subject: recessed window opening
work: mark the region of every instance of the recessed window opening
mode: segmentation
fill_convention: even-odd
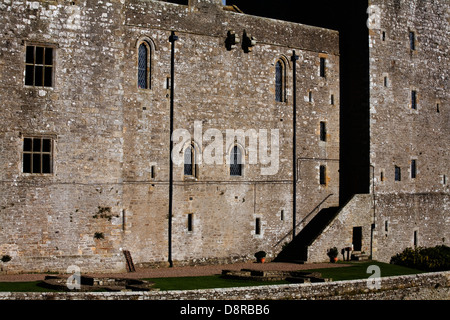
[[[311,103],[313,99],[312,98],[312,91],[309,91],[308,94],[308,99],[310,103]]]
[[[23,173],[40,174],[52,174],[52,164],[53,152],[52,139],[46,138],[24,138],[23,147]]]
[[[326,122],[322,122],[324,121],[320,122],[320,141],[324,141],[324,143],[327,139],[326,136],[327,135]]]
[[[380,178],[381,182],[383,182],[385,178],[384,176],[384,172],[382,170],[380,173]]]
[[[255,233],[256,235],[260,235],[261,233],[261,220],[260,218],[256,218],[255,221]]]
[[[385,221],[385,231],[388,232],[388,221]]]
[[[286,100],[286,66],[283,60],[279,59],[276,64],[275,87],[275,100],[278,102],[285,102]]]
[[[319,168],[319,181],[320,185],[326,185],[326,167],[325,165],[321,165]]]
[[[414,90],[412,90],[411,93],[411,108],[415,110],[417,109],[417,92]]]
[[[440,113],[440,107],[439,103],[436,103],[436,112],[439,113]]]
[[[412,161],[411,159],[411,178],[414,179],[416,178],[417,172],[417,162],[414,158]]]
[[[283,220],[284,222],[284,210],[281,210],[280,217],[282,222]]]
[[[326,75],[326,59],[324,58],[320,58],[320,77],[325,77]]]
[[[386,39],[386,33],[384,30],[382,33],[382,41],[385,41]]]
[[[156,174],[156,168],[153,164],[151,167],[151,178],[154,179]]]
[[[388,87],[388,78],[386,75],[384,78],[384,87]]]
[[[150,79],[151,69],[151,63],[150,59],[151,55],[151,49],[149,44],[145,41],[140,43],[138,50],[138,88],[143,89],[150,89],[151,87]]]
[[[26,46],[25,73],[25,85],[31,86],[44,87],[53,87],[53,59],[54,51],[52,47],[32,46]]]
[[[395,166],[395,181],[401,181],[401,168],[397,166]]]
[[[192,232],[193,230],[193,214],[191,213],[190,212],[187,216],[187,228],[188,232]]]
[[[415,38],[415,33],[412,31],[410,31],[409,34],[409,40],[410,46],[410,50],[414,50],[416,49]]]
[[[186,148],[184,155],[184,175],[187,176],[196,176],[196,168],[195,153],[195,149],[193,145],[192,144]]]
[[[413,240],[414,246],[415,248],[418,244],[418,232],[416,229],[414,232],[414,238]]]
[[[330,104],[333,105],[335,104],[334,99],[334,94],[331,94],[330,99]]]
[[[234,146],[230,155],[230,175],[233,176],[242,176],[242,154],[240,149],[238,146]]]

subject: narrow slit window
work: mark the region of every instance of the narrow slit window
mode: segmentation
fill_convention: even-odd
[[[417,174],[417,162],[414,158],[412,161],[411,159],[411,178],[414,179],[416,178]]]
[[[384,78],[384,87],[388,87],[388,78],[386,75]]]
[[[234,146],[230,155],[230,175],[233,176],[241,176],[242,174],[242,154],[240,149],[238,146]]]
[[[324,58],[320,58],[320,77],[325,77],[326,75],[326,59]]]
[[[308,94],[308,100],[310,103],[313,102],[312,91],[309,91]]]
[[[334,94],[331,94],[330,99],[330,104],[333,105],[335,104],[334,98]]]
[[[193,230],[193,222],[194,224],[193,218],[193,214],[191,213],[187,215],[187,228],[188,232],[192,232]]]
[[[386,219],[385,224],[385,232],[388,232],[388,222]]]
[[[285,64],[282,60],[278,60],[276,64],[276,68],[275,69],[276,73],[275,78],[275,100],[278,102],[285,102],[286,100],[286,68]]]
[[[319,181],[320,185],[326,185],[326,166],[322,165],[319,168]]]
[[[395,166],[395,181],[401,181],[401,168],[397,166]]]
[[[440,107],[439,103],[436,103],[436,112],[439,113],[440,113]]]
[[[410,46],[410,50],[414,50],[416,49],[416,45],[415,41],[416,41],[415,33],[411,31],[409,33],[409,40]]]
[[[320,122],[320,141],[322,141],[326,142],[327,140],[327,133],[326,122],[322,122],[324,121]]]
[[[414,238],[413,239],[414,247],[417,247],[418,245],[418,231],[416,231],[418,230],[414,231],[414,236],[413,236]]]
[[[255,233],[256,235],[260,235],[261,233],[261,220],[260,218],[256,218],[255,221]]]
[[[23,158],[22,165],[23,173],[38,174],[51,174],[53,165],[52,166],[53,156],[52,152],[53,148],[52,143],[52,139],[44,138],[36,138],[30,137],[28,138],[24,138],[23,149]]]
[[[411,93],[411,108],[415,110],[417,109],[417,92],[414,90],[412,90]]]
[[[284,210],[281,210],[280,217],[282,222],[283,220],[284,222]]]
[[[143,89],[150,89],[150,67],[151,65],[150,60],[151,52],[150,47],[147,42],[144,41],[139,45],[138,50],[138,88]]]
[[[29,86],[44,87],[53,87],[53,72],[54,68],[53,63],[53,59],[54,51],[52,47],[30,46],[26,46],[25,69],[25,85]]]
[[[191,145],[186,148],[184,155],[184,175],[187,176],[195,176],[195,150],[193,145]]]

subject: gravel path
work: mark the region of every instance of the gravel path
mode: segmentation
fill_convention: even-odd
[[[261,264],[261,263],[248,262],[246,263],[240,263],[220,265],[194,266],[190,266],[167,268],[137,268],[136,272],[128,273],[88,273],[87,276],[126,278],[131,278],[135,279],[144,278],[174,277],[197,276],[206,276],[210,275],[221,274],[222,270],[234,270],[249,269],[265,271],[293,271],[311,269],[338,267],[344,267],[350,265],[342,264],[323,263],[307,264],[302,264],[274,262]],[[17,282],[36,281],[43,280],[47,274],[11,274],[9,275],[0,275],[0,282]]]

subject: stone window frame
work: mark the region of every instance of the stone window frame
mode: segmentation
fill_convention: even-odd
[[[56,137],[49,135],[28,135],[28,134],[21,137],[22,144],[21,151],[21,174],[25,176],[53,176],[55,172],[54,162],[55,156],[55,149]],[[50,142],[49,150],[44,150],[44,140],[49,140]],[[39,158],[39,170],[36,169],[34,161],[36,156],[40,157]],[[30,150],[26,150],[26,141],[31,139]],[[39,150],[35,150],[35,140],[40,140],[39,146]],[[28,163],[28,168],[25,172],[25,166],[28,156],[29,158]],[[48,160],[44,160],[44,156],[48,156]],[[48,161],[48,165],[46,166],[43,163]],[[48,166],[48,170],[44,168]]]
[[[196,144],[193,140],[189,142],[183,147],[183,176],[185,180],[188,179],[192,179],[197,180],[199,175],[199,168],[198,161],[199,149]],[[186,156],[186,152],[190,147],[191,151],[191,174],[187,173],[186,170],[186,162],[185,164]]]
[[[236,142],[234,142],[229,148],[229,149],[226,156],[227,156],[227,160],[228,166],[227,164],[228,172],[228,176],[231,178],[244,178],[245,169],[245,165],[246,161],[245,162],[246,154],[246,149],[240,143]],[[232,174],[231,169],[231,158],[233,151],[236,147],[238,151],[239,150],[241,157],[241,163],[237,165],[240,165],[240,175],[238,175]]]
[[[319,167],[319,185],[323,187],[327,186],[327,170],[328,172],[327,165],[325,164],[320,164]]]
[[[48,89],[52,90],[55,86],[56,57],[58,45],[54,43],[50,43],[35,41],[23,41],[22,43],[24,47],[23,58],[23,83],[25,87],[31,88]],[[42,85],[36,85],[36,81],[35,72],[37,67],[43,67],[42,76]],[[42,48],[43,50],[42,63],[38,63],[36,60],[36,48]],[[31,66],[33,70],[32,81],[31,85],[27,79],[28,70]],[[51,65],[45,56],[47,49],[52,49]],[[33,47],[33,61],[28,60],[29,47]],[[46,76],[45,70],[49,69],[50,67],[51,71],[50,77]],[[50,78],[51,83],[46,85],[46,80]]]
[[[285,103],[288,101],[287,96],[287,88],[288,74],[287,70],[289,65],[288,61],[283,55],[276,60],[275,65],[275,101],[278,102]]]
[[[151,38],[147,37],[140,37],[136,42],[136,87],[140,90],[144,91],[152,89],[153,85],[152,81],[154,70],[155,63],[154,62],[154,53],[157,49],[155,43]],[[140,50],[141,46],[145,46],[147,50],[146,57],[147,58],[145,78],[147,84],[143,87],[140,87],[140,68],[139,70],[140,62]]]
[[[410,175],[409,175],[411,180],[415,180],[417,178],[418,172],[418,165],[417,167],[418,159],[416,158],[411,158],[410,161],[410,166],[409,171],[410,169]]]

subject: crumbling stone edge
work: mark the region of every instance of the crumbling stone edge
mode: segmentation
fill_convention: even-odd
[[[317,300],[353,299],[362,300],[450,300],[450,271],[412,275],[383,277],[378,288],[372,283],[372,279],[367,279],[318,283],[312,283],[228,288],[194,290],[139,292],[0,292],[0,300],[201,300],[275,300],[294,299]]]

